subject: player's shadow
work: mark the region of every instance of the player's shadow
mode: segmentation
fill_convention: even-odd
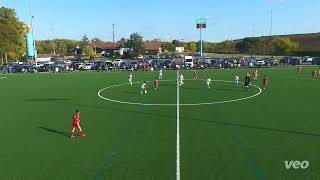
[[[131,94],[132,95],[137,94],[137,90],[136,92],[130,91],[122,91],[126,94]]]
[[[65,132],[52,129],[40,126],[38,127],[36,128],[38,128],[48,132],[57,134],[67,137],[71,136],[70,135],[69,133]]]
[[[240,92],[244,92],[244,89],[240,88],[235,89],[229,88],[217,88],[213,87],[212,89],[219,91],[229,91]]]
[[[67,101],[70,99],[66,98],[34,98],[32,99],[25,99],[25,101],[30,102],[41,102],[56,101]]]

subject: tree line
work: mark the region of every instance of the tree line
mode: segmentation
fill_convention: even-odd
[[[216,43],[203,41],[203,52],[206,53],[236,54],[240,53],[243,54],[268,55],[289,55],[298,50],[300,44],[293,42],[290,38],[275,36],[270,37],[246,38],[232,41],[228,40],[222,42]],[[174,51],[175,53],[176,47],[184,47],[185,51],[191,53],[195,53],[200,52],[200,41],[196,42],[192,41],[193,42],[182,42],[178,40],[174,40],[171,42],[162,42],[162,50],[169,53]]]

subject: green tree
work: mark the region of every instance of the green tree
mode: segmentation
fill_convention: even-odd
[[[90,58],[93,56],[94,52],[94,51],[91,45],[90,40],[86,35],[84,35],[81,40],[80,43],[80,48],[81,48],[83,53]]]
[[[235,45],[232,41],[228,40],[227,40],[223,42],[223,46],[225,51],[225,53],[234,53],[235,51]]]
[[[104,42],[99,38],[95,38],[91,39],[92,44],[93,42],[98,43],[96,42],[100,43],[98,42]]]
[[[187,43],[186,47],[186,51],[191,51],[189,52],[195,53],[197,49],[197,47],[196,42],[191,42]]]
[[[256,42],[257,39],[253,38],[245,38],[236,43],[236,47],[239,52],[244,53],[251,53],[254,47],[257,43]]]
[[[174,47],[175,50],[175,47],[183,47],[183,43],[181,41],[177,40],[173,40],[172,43],[172,44]]]
[[[89,45],[85,45],[87,46],[82,47],[82,49],[85,54],[85,55],[89,56],[90,59],[93,59],[94,57],[94,52],[93,48]]]
[[[15,59],[21,56],[23,56],[25,50],[24,41],[24,25],[16,16],[14,9],[11,9],[2,7],[1,9],[0,7],[0,57],[2,64],[3,62],[4,57],[7,63],[8,52],[11,57]]]
[[[130,58],[131,57],[135,58],[138,57],[139,55],[143,55],[145,54],[145,50],[144,46],[143,37],[138,33],[134,33],[130,35],[130,38],[126,44],[129,49]]]
[[[81,49],[82,48],[85,46],[90,45],[90,41],[88,37],[85,35],[84,35],[81,40],[80,45]]]
[[[277,55],[288,55],[289,53],[297,50],[299,46],[298,44],[292,41],[288,38],[284,38],[277,36],[275,37],[273,37],[271,43],[273,47],[274,52],[273,53]]]
[[[206,41],[202,41],[202,45],[203,53],[206,52],[207,52],[208,48],[209,47],[207,42]],[[197,52],[200,52],[201,50],[201,43],[199,40],[196,44],[196,48]]]
[[[163,42],[162,41],[161,46],[162,51],[176,52],[175,51],[175,46],[170,42]]]
[[[120,41],[122,43],[127,43],[127,39],[123,38],[121,38]]]

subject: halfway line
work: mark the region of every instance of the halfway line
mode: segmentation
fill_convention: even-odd
[[[176,180],[180,180],[180,137],[179,133],[180,135],[179,124],[180,124],[179,121],[179,105],[180,107],[179,100],[179,86],[180,88],[179,81],[179,70],[177,70],[177,101],[176,105],[177,111],[176,117],[177,115],[177,122],[176,126],[177,126],[176,134],[177,132],[176,136],[177,140],[176,138]]]

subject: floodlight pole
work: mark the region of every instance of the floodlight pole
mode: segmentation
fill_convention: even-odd
[[[273,11],[271,8],[270,15],[270,36],[272,36],[273,30]]]
[[[200,52],[202,58],[203,56],[203,48],[202,35],[202,28],[200,28]]]
[[[37,65],[37,57],[36,53],[37,55],[35,40],[34,35],[33,22],[33,18],[31,8],[31,4],[30,0],[28,0],[29,8],[29,12],[31,24],[29,25],[31,25],[31,29],[33,40],[34,55],[35,64]]]
[[[112,24],[113,28],[113,57],[115,57],[115,33],[114,28],[115,30],[115,24]]]

